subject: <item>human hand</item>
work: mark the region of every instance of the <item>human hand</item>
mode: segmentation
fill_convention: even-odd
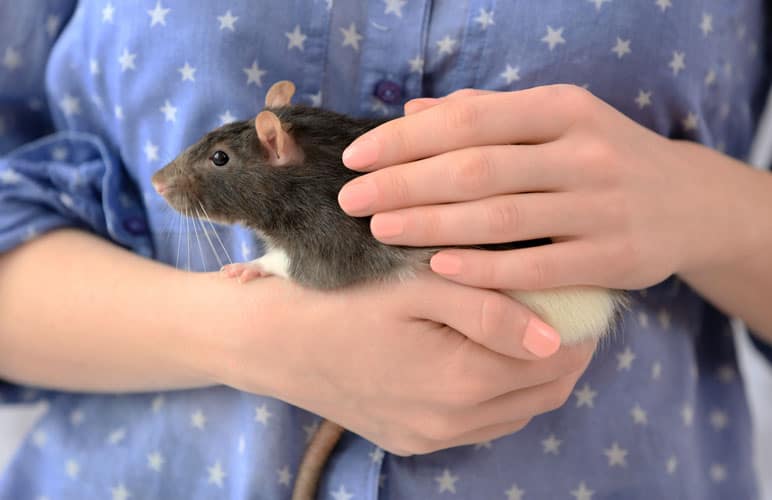
[[[250,392],[269,395],[317,413],[370,440],[390,452],[402,455],[421,453],[493,439],[522,429],[533,416],[558,408],[566,401],[594,351],[594,342],[562,349],[547,359],[539,359],[522,346],[523,337],[541,324],[534,314],[499,292],[465,287],[427,273],[403,283],[372,284],[327,293],[303,288],[285,280],[268,277],[237,289],[238,328],[211,340],[216,344],[209,350],[216,381]]]
[[[374,215],[370,226],[375,237],[388,244],[423,246],[468,245],[516,241],[550,237],[553,244],[509,251],[445,250],[432,257],[431,269],[453,280],[478,287],[531,290],[573,285],[595,285],[608,288],[635,289],[653,285],[675,273],[716,259],[734,221],[723,208],[737,203],[737,189],[725,169],[706,169],[695,157],[693,144],[667,139],[642,127],[580,87],[555,85],[515,92],[495,93],[464,89],[443,99],[419,99],[406,104],[407,116],[388,122],[357,139],[344,154],[344,163],[351,168],[374,171],[347,184],[338,196],[341,207],[352,216]]]

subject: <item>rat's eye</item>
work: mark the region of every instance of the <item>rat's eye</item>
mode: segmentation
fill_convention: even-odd
[[[228,163],[229,159],[228,155],[225,152],[218,150],[209,159],[217,166],[223,166]]]

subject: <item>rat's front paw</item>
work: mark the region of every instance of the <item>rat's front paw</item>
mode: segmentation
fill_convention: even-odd
[[[260,264],[255,261],[243,263],[235,263],[226,265],[221,268],[222,273],[229,278],[238,277],[238,281],[241,283],[245,283],[254,279],[271,275],[271,273],[265,270]]]

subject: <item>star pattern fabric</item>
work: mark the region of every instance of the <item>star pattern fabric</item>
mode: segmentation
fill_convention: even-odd
[[[747,154],[769,83],[763,0],[583,0],[535,2],[508,0],[345,0],[190,2],[182,0],[39,0],[32,2],[0,2],[0,252],[60,226],[89,230],[135,252],[192,271],[214,270],[226,259],[250,260],[263,251],[254,235],[241,228],[205,224],[174,215],[150,186],[150,175],[213,127],[256,115],[271,83],[289,78],[298,86],[295,101],[360,116],[396,117],[408,98],[443,95],[465,87],[506,91],[559,82],[582,85],[632,119],[665,136],[697,141],[741,159]],[[359,437],[346,432],[319,486],[321,500],[489,499],[714,499],[755,497],[750,421],[728,319],[674,277],[660,285],[635,293],[614,334],[600,348],[563,408],[535,418],[522,432],[496,440],[415,457],[396,457]],[[0,405],[45,400],[47,410],[0,479],[0,500],[39,499],[288,499],[302,452],[321,419],[283,402],[222,387],[157,394],[71,394],[0,382]]]

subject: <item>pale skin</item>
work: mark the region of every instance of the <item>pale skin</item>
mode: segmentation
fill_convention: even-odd
[[[443,250],[432,259],[432,270],[452,281],[485,288],[538,289],[581,284],[623,289],[650,287],[675,274],[724,312],[742,319],[759,335],[772,342],[772,260],[769,253],[772,248],[772,176],[695,143],[665,139],[634,122],[580,87],[556,85],[516,92],[498,93],[466,89],[442,99],[419,99],[406,104],[406,116],[388,123],[358,138],[344,154],[344,163],[351,168],[375,171],[351,182],[340,192],[339,203],[350,215],[373,215],[372,234],[385,243],[422,246],[478,244],[553,237],[557,242],[543,247],[502,252]]]

